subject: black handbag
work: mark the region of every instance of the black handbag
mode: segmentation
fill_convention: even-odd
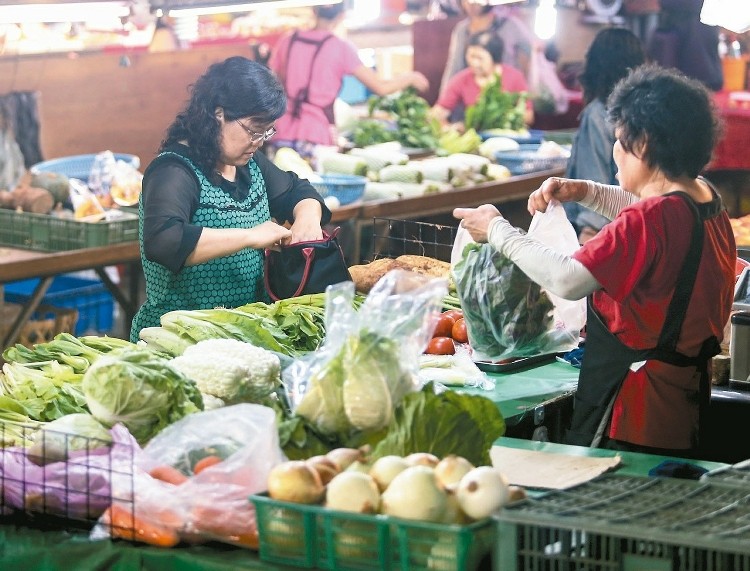
[[[265,288],[273,301],[308,294],[324,292],[327,286],[352,280],[337,236],[340,228],[336,227],[330,235],[324,231],[322,240],[300,242],[281,247],[280,251],[265,249],[264,276]]]

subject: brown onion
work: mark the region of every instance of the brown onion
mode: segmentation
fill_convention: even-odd
[[[275,466],[268,475],[268,491],[271,498],[283,501],[306,504],[315,504],[321,501],[325,490],[318,472],[304,461],[288,461]]]

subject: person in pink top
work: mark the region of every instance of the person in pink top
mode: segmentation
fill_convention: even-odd
[[[466,108],[476,103],[483,87],[494,79],[495,74],[499,74],[502,90],[510,92],[528,92],[527,82],[521,71],[507,64],[502,63],[504,47],[502,39],[495,34],[488,32],[481,32],[470,37],[466,50],[466,60],[468,67],[456,73],[448,82],[440,94],[430,113],[445,125],[456,108]],[[525,120],[526,124],[533,122],[533,109],[529,100]]]
[[[269,62],[270,69],[274,71],[283,83],[289,101],[286,112],[276,123],[277,134],[271,149],[286,146],[292,147],[305,157],[311,157],[316,145],[336,145],[336,135],[333,110],[333,104],[341,88],[344,76],[351,75],[358,79],[372,92],[378,95],[386,95],[412,86],[421,91],[429,89],[428,79],[419,72],[404,73],[391,79],[383,79],[361,61],[353,44],[335,35],[334,30],[342,23],[344,16],[344,3],[314,6],[315,26],[309,30],[292,32],[281,37],[276,44]]]

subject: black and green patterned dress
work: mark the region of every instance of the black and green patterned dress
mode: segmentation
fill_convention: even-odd
[[[291,221],[294,204],[305,198],[322,199],[308,182],[277,168],[259,153],[244,168],[238,168],[237,184],[222,180],[213,182],[190,160],[188,147],[177,145],[158,156],[147,169],[144,178],[144,188],[139,205],[140,217],[139,237],[141,242],[141,256],[146,282],[146,300],[134,318],[131,330],[131,341],[137,341],[140,329],[160,325],[160,317],[167,312],[180,309],[201,309],[217,307],[235,307],[258,300],[267,300],[263,285],[263,250],[245,248],[236,253],[191,266],[184,265],[186,258],[195,248],[202,228],[251,228],[271,219],[272,215],[278,222]],[[324,224],[331,214],[323,205]]]

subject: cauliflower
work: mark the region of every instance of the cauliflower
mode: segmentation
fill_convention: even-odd
[[[241,402],[256,402],[271,393],[280,383],[280,361],[278,356],[271,352],[242,341],[231,339],[211,339],[201,341],[187,348],[182,355],[172,359],[169,364],[194,381],[201,393],[220,399],[227,404],[233,404]]]

